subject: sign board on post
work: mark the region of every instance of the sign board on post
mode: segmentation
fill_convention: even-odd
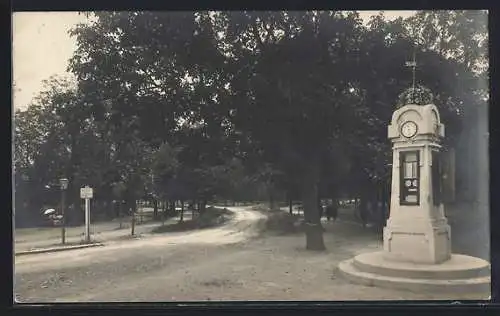
[[[80,193],[82,199],[85,199],[85,227],[86,225],[85,233],[86,241],[90,243],[90,201],[93,197],[93,189],[87,186],[83,188],[81,188]]]
[[[93,189],[89,187],[83,187],[85,188],[81,188],[80,193],[82,199],[92,199],[93,197]]]

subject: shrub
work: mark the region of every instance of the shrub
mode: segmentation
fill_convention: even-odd
[[[226,221],[230,213],[226,208],[222,209],[214,208],[209,206],[199,217],[194,220],[197,224],[197,228],[203,228],[215,226],[219,225]]]
[[[292,215],[288,213],[282,212],[276,213],[271,214],[267,219],[264,226],[266,230],[284,234],[289,233],[295,233],[301,230],[300,219],[299,215]]]
[[[208,207],[205,211],[193,220],[187,220],[173,224],[169,225],[161,226],[156,228],[151,232],[155,233],[176,232],[215,227],[222,224],[227,221],[232,213],[225,208],[223,209]]]

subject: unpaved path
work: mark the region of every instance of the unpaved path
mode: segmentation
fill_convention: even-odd
[[[48,248],[60,245],[61,237],[61,228],[49,227],[51,228],[25,229],[16,229],[14,234],[15,246],[15,252],[27,251],[36,248]],[[91,232],[91,236],[93,240],[101,242],[129,237],[131,232],[130,223],[130,219],[122,219],[122,227],[119,220],[115,220],[108,222],[92,223],[90,228]],[[153,229],[164,224],[172,224],[178,221],[180,217],[173,217],[165,220],[163,223],[159,221],[142,222],[138,221],[135,227],[135,234],[140,235],[149,233]],[[78,227],[67,227],[66,232],[66,241],[69,243],[78,243],[83,240],[85,227],[82,226]],[[146,207],[142,214],[152,213],[152,208],[150,212]],[[189,218],[193,215],[189,216],[184,216]]]
[[[239,243],[257,235],[256,226],[264,215],[247,207],[233,207],[234,217],[227,223],[220,227],[188,232],[181,232],[158,235],[149,235],[142,239],[108,242],[106,246],[102,247],[16,257],[15,262],[15,290],[18,300],[27,302],[50,301],[58,300],[67,296],[77,294],[77,301],[86,301],[78,295],[98,295],[118,280],[129,282],[147,278],[149,273],[159,268],[165,268],[173,266],[186,266],[203,260],[191,261],[197,258],[211,256],[215,250],[219,253],[225,253],[231,249],[223,246]],[[92,291],[97,286],[101,291]]]
[[[310,252],[303,249],[305,240],[302,234],[285,236],[257,235],[257,227],[264,214],[247,208],[235,207],[236,215],[231,222],[222,227],[187,233],[178,233],[129,241],[116,242],[105,247],[20,257],[16,259],[15,289],[17,300],[23,302],[64,302],[149,301],[244,300],[318,300],[447,299],[452,297],[405,292],[354,285],[341,278],[336,268],[338,263],[359,253],[381,249],[377,237],[359,227],[338,223],[326,223],[325,241],[327,252]]]
[[[15,230],[14,239],[16,244],[29,243],[43,241],[49,241],[56,242],[60,240],[61,236],[61,227],[40,227],[38,228],[20,228]],[[130,216],[125,216],[121,219],[116,219],[108,221],[102,221],[95,222],[91,215],[91,223],[90,227],[92,235],[97,235],[108,232],[119,231],[130,231]],[[70,226],[66,227],[66,237],[68,238],[81,237],[84,233],[85,229],[85,225],[81,225],[76,227]],[[145,207],[140,209],[136,216],[137,220],[137,227],[142,226],[141,217],[144,219],[152,217],[153,209]],[[122,224],[120,227],[120,221]],[[151,224],[150,222],[146,224]]]
[[[237,243],[256,235],[256,230],[254,227],[260,219],[264,218],[264,214],[245,208],[238,208],[234,207],[229,209],[234,212],[233,218],[223,226],[195,231],[167,233],[160,235],[152,235],[144,234],[144,238],[140,238],[133,240],[129,240],[113,241],[107,242],[105,247],[88,248],[76,250],[41,254],[17,257],[15,261],[15,269],[16,273],[20,273],[38,271],[42,271],[46,269],[56,270],[94,262],[103,263],[116,261],[117,258],[127,258],[136,251],[144,250],[151,251],[156,251],[169,247],[180,246],[186,244],[212,244],[216,245]]]

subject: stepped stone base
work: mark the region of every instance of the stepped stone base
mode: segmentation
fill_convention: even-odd
[[[405,290],[416,292],[432,292],[460,294],[464,294],[464,299],[472,295],[486,299],[491,295],[490,263],[485,260],[460,254],[452,254],[451,259],[439,264],[424,264],[396,261],[390,261],[384,258],[384,252],[379,252],[362,254],[339,264],[339,269],[346,278],[355,283],[366,285]]]

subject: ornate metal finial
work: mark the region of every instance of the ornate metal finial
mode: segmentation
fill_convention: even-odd
[[[433,102],[433,97],[432,93],[430,89],[416,82],[416,70],[417,66],[416,57],[416,52],[417,46],[415,43],[413,53],[413,60],[405,62],[405,66],[412,68],[412,86],[404,90],[399,96],[396,104],[396,108],[399,108],[408,104],[425,105]]]
[[[415,103],[415,95],[416,91],[415,84],[415,80],[416,74],[415,76],[417,64],[416,61],[416,46],[414,46],[413,56],[413,60],[411,61],[406,61],[405,66],[407,67],[411,67],[412,69],[412,93],[411,98],[412,96],[411,102],[414,103]]]

